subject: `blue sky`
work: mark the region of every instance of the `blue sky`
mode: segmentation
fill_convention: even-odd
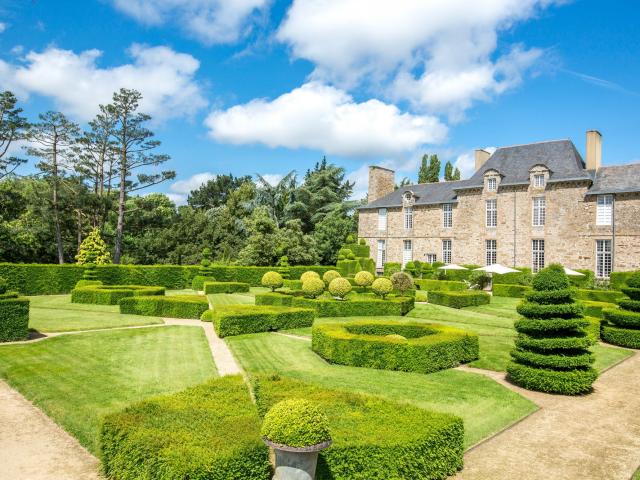
[[[585,131],[596,127],[604,134],[603,163],[616,164],[640,161],[640,143],[636,141],[640,118],[640,34],[637,28],[640,5],[626,1],[598,2],[594,0],[448,0],[287,0],[125,0],[43,1],[4,0],[0,2],[0,88],[14,90],[30,119],[46,109],[59,109],[82,124],[92,117],[98,103],[108,102],[111,92],[121,86],[138,89],[144,94],[144,109],[154,116],[154,129],[177,174],[177,182],[155,187],[181,202],[188,190],[216,174],[270,174],[275,179],[293,169],[302,174],[324,155],[345,168],[357,183],[357,197],[366,190],[366,165],[381,164],[398,169],[397,177],[415,178],[421,153],[436,153],[470,173],[473,149],[570,137],[583,152]]]

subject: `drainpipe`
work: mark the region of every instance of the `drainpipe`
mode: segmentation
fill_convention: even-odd
[[[517,190],[514,186],[513,194],[514,192],[513,199],[513,207],[514,215],[513,219],[514,223],[513,230],[514,230],[513,247],[513,267],[516,268],[516,258],[517,244],[516,246],[517,238],[517,219],[516,210],[517,204],[516,200],[517,196]]]
[[[611,250],[612,262],[612,271],[615,271],[615,253],[616,233],[615,208],[616,202],[616,198],[615,194],[612,194],[612,246]]]

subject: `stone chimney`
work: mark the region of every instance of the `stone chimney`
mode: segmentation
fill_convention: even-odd
[[[602,136],[600,132],[596,130],[589,130],[586,134],[586,168],[589,170],[597,170],[601,167],[602,153]]]
[[[370,166],[369,169],[368,192],[368,202],[370,203],[393,192],[395,188],[395,172],[389,169],[377,166]]]
[[[482,149],[476,149],[475,152],[475,170],[478,171],[484,164],[489,158],[491,156],[490,153]]]

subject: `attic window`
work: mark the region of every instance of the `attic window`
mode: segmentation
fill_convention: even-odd
[[[404,200],[408,202],[412,200],[413,195],[412,192],[408,191],[404,193]]]
[[[534,187],[539,188],[543,188],[545,185],[545,175],[543,174],[535,174],[533,177],[534,183]]]
[[[487,190],[490,191],[495,192],[497,189],[497,179],[495,178],[488,178],[487,181]]]

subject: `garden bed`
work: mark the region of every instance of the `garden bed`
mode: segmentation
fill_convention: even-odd
[[[361,321],[330,323],[314,325],[312,332],[312,350],[329,362],[351,366],[424,373],[428,373],[457,366],[477,359],[479,355],[478,335],[459,329],[435,324]]]
[[[201,317],[203,321],[212,321],[217,334],[221,337],[296,328],[311,327],[315,314],[315,309],[277,306],[233,305],[217,306],[212,310],[206,311]]]
[[[173,296],[136,296],[121,299],[119,303],[120,307],[120,313],[137,315],[192,319],[199,319],[203,313],[209,309],[209,303],[207,297],[203,295],[177,295]]]
[[[136,296],[164,296],[166,288],[157,286],[123,285],[97,285],[75,288],[71,293],[71,303],[80,303],[110,305],[117,305],[121,299]]]

